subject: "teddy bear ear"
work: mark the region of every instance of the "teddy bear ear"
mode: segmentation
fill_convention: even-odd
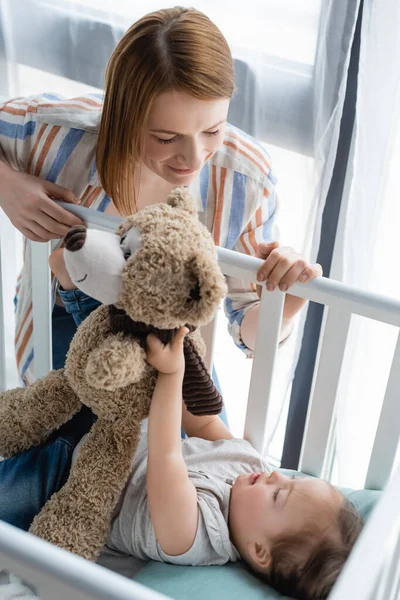
[[[134,226],[133,221],[131,217],[129,217],[121,223],[118,227],[116,231],[116,234],[122,237],[122,236]]]
[[[168,197],[167,202],[168,205],[185,210],[190,214],[197,214],[197,206],[195,201],[188,189],[188,188],[181,186],[171,191]]]

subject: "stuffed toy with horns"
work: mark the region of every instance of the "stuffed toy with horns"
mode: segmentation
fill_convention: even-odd
[[[222,409],[222,401],[211,380],[202,360],[204,345],[197,328],[211,321],[226,290],[225,280],[217,264],[215,248],[210,234],[197,218],[195,204],[185,188],[178,188],[169,195],[167,203],[150,206],[123,221],[115,234],[86,229],[82,226],[72,228],[65,238],[65,262],[71,278],[79,289],[103,303],[79,327],[71,343],[64,369],[54,370],[27,389],[19,388],[0,393],[0,456],[9,457],[44,442],[50,434],[66,422],[85,405],[91,408],[97,417],[70,472],[68,481],[59,492],[53,495],[33,521],[30,530],[33,534],[91,560],[95,560],[107,538],[114,509],[129,477],[140,434],[140,424],[148,415],[157,373],[146,361],[145,344],[148,333],[155,333],[166,344],[179,328],[186,325],[190,332],[185,339],[184,349],[186,362],[182,396],[192,414],[217,414]]]

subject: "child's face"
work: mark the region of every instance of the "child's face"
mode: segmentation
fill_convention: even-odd
[[[305,477],[291,478],[275,470],[272,474],[265,473],[259,474],[254,473],[241,475],[236,479],[231,492],[229,519],[229,525],[232,538],[240,553],[245,559],[249,544],[255,543],[264,546],[276,541],[284,536],[299,533],[309,524],[317,522],[319,531],[328,530],[341,506],[343,501],[343,496],[328,483],[322,480]]]
[[[176,91],[161,93],[155,100],[150,112],[148,127],[145,135],[143,161],[146,166],[154,173],[174,186],[189,185],[198,175],[202,167],[223,143],[229,104],[229,99],[216,99],[204,101]]]

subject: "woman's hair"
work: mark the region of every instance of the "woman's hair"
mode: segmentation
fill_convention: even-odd
[[[130,27],[114,50],[106,70],[105,95],[96,154],[96,162],[101,182],[107,194],[111,196],[118,210],[123,214],[131,214],[135,209],[134,173],[136,165],[141,158],[145,131],[154,99],[161,93],[169,91],[179,91],[201,100],[230,98],[234,90],[234,73],[232,57],[228,44],[221,32],[206,15],[192,8],[175,7],[154,12],[146,15]]]
[[[271,552],[272,560],[268,573],[254,573],[282,594],[300,600],[323,600],[327,597],[339,575],[363,527],[363,519],[351,502],[344,498],[343,504],[339,511],[336,521],[337,536],[317,536],[317,543],[312,543],[315,538],[315,528],[311,528],[307,531],[303,530],[301,534],[281,538],[272,545]],[[310,550],[304,560],[304,548],[308,545],[306,541],[310,542]]]

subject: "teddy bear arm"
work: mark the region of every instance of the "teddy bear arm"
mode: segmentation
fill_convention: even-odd
[[[113,390],[118,388],[122,388],[139,381],[142,377],[147,364],[145,352],[136,340],[128,337],[124,337],[117,335],[111,335],[101,345],[92,352],[88,358],[86,369],[86,379],[88,384],[97,389]]]
[[[68,481],[60,491],[53,495],[33,521],[30,532],[39,537],[90,560],[96,559],[109,534],[113,512],[131,472],[133,459],[140,437],[140,419],[118,419],[114,422],[99,419],[92,428],[81,449],[78,457],[70,472]]]
[[[79,399],[73,390],[64,374],[64,369],[52,371],[46,376],[27,388],[17,388],[0,393],[0,456],[9,457],[19,452],[40,444],[47,438],[49,434],[71,418],[82,407]]]

